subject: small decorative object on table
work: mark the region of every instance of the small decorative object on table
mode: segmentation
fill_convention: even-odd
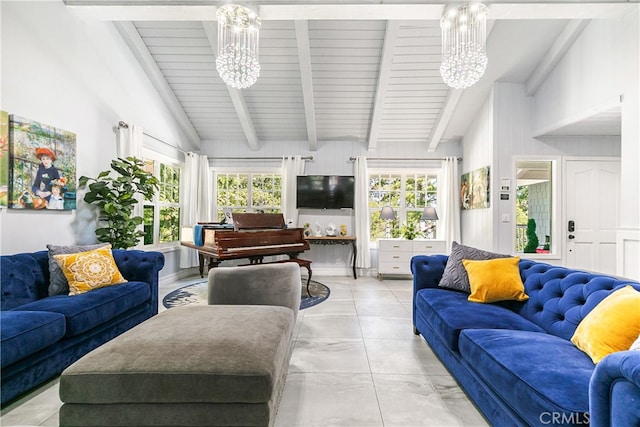
[[[336,236],[337,232],[337,230],[335,224],[331,223],[329,223],[326,228],[325,230],[326,236]]]
[[[346,236],[347,234],[347,228],[345,224],[341,224],[340,227],[340,235],[342,236]]]
[[[319,222],[316,222],[315,227],[315,236],[318,237],[322,236],[322,230],[321,226]]]
[[[303,226],[304,231],[303,232],[305,237],[309,237],[311,234],[311,232],[310,223],[304,223]]]

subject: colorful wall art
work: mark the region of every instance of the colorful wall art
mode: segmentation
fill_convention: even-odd
[[[461,175],[461,187],[460,191],[461,203],[461,209],[463,210],[483,208],[488,208],[490,200],[490,171],[490,167],[488,166]]]
[[[71,132],[14,115],[9,115],[9,144],[10,160],[9,189],[9,207],[16,209],[57,210],[67,210],[76,208],[76,135]]]

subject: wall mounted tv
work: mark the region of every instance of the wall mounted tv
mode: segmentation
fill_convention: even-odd
[[[297,176],[297,208],[324,209],[331,209],[354,208],[354,195],[355,181],[354,176],[320,175],[308,175],[306,176]]]

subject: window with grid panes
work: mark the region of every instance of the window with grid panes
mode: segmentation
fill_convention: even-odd
[[[401,237],[400,228],[405,223],[415,223],[420,230],[425,229],[426,223],[420,219],[425,206],[438,207],[438,171],[416,172],[403,172],[369,171],[369,204],[370,226],[370,240],[374,241],[385,236],[386,221],[380,218],[380,212],[383,206],[391,206],[396,214],[396,219],[390,221],[391,237]]]
[[[281,212],[282,189],[282,176],[280,172],[231,172],[219,171],[214,174],[217,211],[216,215],[218,222],[224,218],[224,210],[229,209],[233,212],[253,212],[276,213]]]
[[[159,178],[159,189],[151,202],[145,201],[143,206],[144,228],[144,245],[150,245],[165,244],[179,241],[180,221],[180,188],[181,170],[180,165],[167,163],[157,160],[149,159],[145,159],[145,169]]]

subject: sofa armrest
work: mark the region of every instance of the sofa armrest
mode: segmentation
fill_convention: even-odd
[[[448,258],[446,255],[434,255],[430,256],[422,255],[417,255],[412,257],[411,262],[411,270],[413,277],[413,290],[414,294],[419,290],[425,288],[433,288],[437,287],[443,274]]]
[[[630,350],[610,354],[598,363],[590,380],[589,400],[590,408],[590,427],[599,427],[623,425],[640,425],[640,412],[639,408],[640,396],[640,351]]]
[[[157,314],[158,306],[158,296],[159,274],[160,270],[164,267],[165,260],[163,254],[159,252],[135,250],[112,250],[113,256],[118,268],[127,281],[137,281],[149,283],[151,289],[153,314]]]

